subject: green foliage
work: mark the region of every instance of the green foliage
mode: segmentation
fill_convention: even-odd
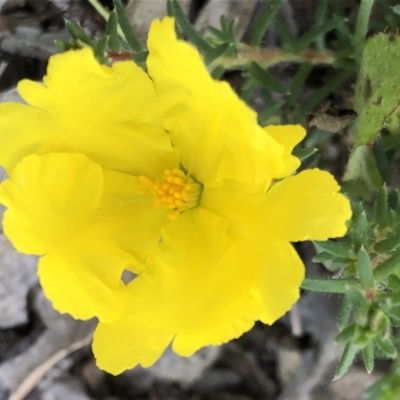
[[[122,4],[121,0],[113,0],[114,2],[115,10],[117,17],[119,25],[125,37],[126,41],[134,52],[140,52],[144,50],[132,27],[129,21],[128,17]]]
[[[343,182],[350,182],[351,186],[358,183],[364,189],[362,193],[371,192],[376,192],[382,184],[383,182],[371,148],[365,145],[356,148],[351,155],[347,166],[347,170],[343,178]]]
[[[338,318],[339,334],[336,340],[338,344],[344,346],[344,352],[337,369],[336,378],[343,376],[350,366],[357,352],[361,353],[368,373],[372,371],[377,356],[395,360],[399,354],[392,336],[394,327],[400,326],[400,209],[398,192],[383,185],[375,191],[374,197],[360,202],[353,202],[353,215],[350,223],[348,236],[340,241],[314,242],[316,253],[314,261],[321,262],[330,270],[341,271],[341,276],[334,279],[306,279],[303,284],[305,289],[323,292],[340,293],[344,296]],[[379,384],[372,392],[381,390]]]
[[[352,343],[347,343],[345,347],[341,357],[338,364],[335,375],[334,380],[340,379],[348,370],[350,366],[351,366],[356,355],[358,351],[357,347],[351,344]]]
[[[361,286],[365,290],[369,290],[373,289],[375,284],[371,261],[370,256],[362,245],[358,252],[357,258],[358,274]]]
[[[380,33],[369,39],[364,49],[362,60],[361,69],[357,81],[355,95],[355,109],[358,113],[358,117],[355,125],[356,131],[356,145],[370,144],[374,142],[390,115],[399,107],[400,101],[400,83],[398,77],[398,60],[400,56],[400,37],[394,34],[388,34]]]
[[[390,373],[370,387],[367,392],[369,400],[393,400],[397,399],[400,392],[400,367],[397,362],[392,369]]]
[[[259,17],[253,30],[251,42],[252,46],[259,46],[268,28],[275,17],[280,8],[282,4],[283,0],[271,0],[266,3],[264,10],[260,17]]]

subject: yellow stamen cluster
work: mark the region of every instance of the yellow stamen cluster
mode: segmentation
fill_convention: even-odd
[[[153,194],[155,199],[154,206],[162,206],[169,210],[168,216],[171,220],[175,220],[180,214],[182,212],[197,206],[198,204],[201,191],[201,185],[192,178],[179,169],[175,169],[171,170],[165,170],[162,180],[158,181],[158,180],[155,181],[146,176],[139,176],[140,181],[147,186],[139,191],[142,194]]]

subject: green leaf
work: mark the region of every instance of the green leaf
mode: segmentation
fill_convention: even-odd
[[[355,31],[354,40],[355,54],[358,65],[361,62],[362,54],[365,44],[365,40],[367,33],[368,29],[368,25],[370,14],[374,1],[375,0],[361,0],[360,5],[358,11]]]
[[[382,179],[386,184],[390,184],[392,177],[392,170],[389,164],[388,156],[382,147],[381,140],[374,141],[372,148],[372,152],[374,156],[377,168],[380,174]]]
[[[398,327],[400,323],[400,307],[392,307],[394,308],[389,308],[389,309],[385,311],[390,318],[395,321]]]
[[[272,22],[276,15],[282,4],[283,0],[271,0],[264,3],[264,9],[263,11],[257,20],[252,33],[251,44],[253,46],[259,46],[268,28]]]
[[[272,106],[268,107],[260,113],[258,117],[260,125],[263,126],[267,125],[270,118],[278,114],[280,109],[284,105],[285,101],[276,101]]]
[[[278,13],[276,16],[274,25],[277,35],[281,42],[283,48],[289,52],[293,52],[297,38],[292,34],[291,29],[288,25],[287,21],[284,19],[281,13]]]
[[[346,296],[343,300],[338,314],[338,324],[339,330],[343,330],[348,323],[351,313],[353,309],[353,306]]]
[[[378,193],[377,199],[376,210],[376,221],[378,225],[380,228],[384,228],[387,226],[388,222],[388,193],[387,189],[385,185],[383,185],[380,189]]]
[[[300,286],[304,289],[317,292],[336,293],[344,293],[348,292],[351,287],[358,285],[358,280],[355,278],[330,279],[329,279],[305,278]]]
[[[288,94],[288,89],[275,78],[266,71],[255,62],[251,62],[249,66],[248,70],[251,76],[260,84],[267,89],[273,92],[284,94]]]
[[[344,376],[347,371],[352,364],[355,357],[358,351],[358,348],[350,343],[348,343],[345,347],[337,367],[335,375],[334,380],[337,380]]]
[[[304,85],[314,66],[313,64],[309,62],[304,62],[306,63],[301,64],[293,80],[290,90],[291,95],[290,96],[289,104],[294,105],[298,99],[299,94],[300,95],[301,91],[304,87]]]
[[[115,53],[119,53],[121,49],[120,41],[118,35],[118,18],[116,13],[114,9],[110,14],[107,24],[106,31],[109,38],[108,41],[109,48]]]
[[[358,288],[352,288],[346,292],[346,295],[349,302],[354,306],[360,308],[364,307],[364,309],[368,311],[370,305],[370,301],[365,295],[364,291]],[[363,318],[361,311],[359,309],[359,312],[357,316],[359,325],[363,325],[366,323],[366,319],[363,323],[362,317]]]
[[[390,258],[385,261],[374,269],[374,276],[376,281],[379,282],[387,278],[394,273],[400,270],[400,250],[398,249],[397,249]]]
[[[392,236],[394,237],[390,237],[374,244],[374,249],[376,252],[384,254],[389,253],[395,250],[400,247],[400,236],[396,235]]]
[[[215,67],[213,71],[211,73],[212,78],[216,80],[217,80],[221,79],[225,71],[224,67],[222,65],[218,65],[220,66]]]
[[[378,332],[384,330],[386,326],[387,327],[390,322],[385,312],[379,309],[373,309],[370,314],[369,323],[369,325],[372,331]]]
[[[374,347],[372,342],[367,345],[367,346],[363,348],[362,353],[365,366],[367,372],[370,373],[373,371],[374,367],[374,360],[375,362],[374,355]]]
[[[98,42],[97,42],[95,50],[95,55],[99,62],[103,64],[107,64],[107,61],[106,48],[108,41],[108,37],[106,36],[102,36]]]
[[[94,43],[84,31],[80,26],[79,24],[66,20],[65,22],[65,26],[72,38],[81,42],[87,45],[92,48],[96,48]]]
[[[336,28],[339,24],[343,24],[343,19],[339,17],[330,19],[321,25],[314,27],[299,39],[295,46],[295,51],[300,52],[306,50],[310,45],[313,42],[319,37]]]
[[[257,82],[251,77],[247,71],[243,71],[242,73],[242,77],[246,79],[242,87],[241,91],[240,96],[245,102],[249,102],[256,90],[259,86]]]
[[[135,62],[138,64],[140,64],[145,63],[147,58],[149,54],[150,53],[146,50],[147,51],[142,51],[136,54],[134,58]]]
[[[389,276],[387,280],[387,286],[389,290],[393,293],[397,293],[400,292],[400,278],[397,276],[393,274],[394,275]]]
[[[326,20],[327,13],[328,9],[328,2],[324,1],[318,1],[317,6],[315,14],[315,18],[314,18],[316,27],[317,26],[322,25]],[[325,40],[324,36],[321,35],[315,38],[315,45],[317,50],[322,52],[325,48]]]
[[[213,49],[205,55],[204,60],[205,64],[208,65],[212,63],[215,60],[220,57],[228,51],[231,46],[229,43],[224,43],[220,45]]]
[[[379,336],[377,336],[376,341],[375,341],[379,349],[389,358],[396,358],[397,354],[397,350],[393,342],[389,337],[385,339]]]
[[[130,46],[133,51],[138,52],[142,51],[143,48],[132,27],[130,23],[124,7],[122,4],[121,0],[113,0],[114,2],[115,9],[118,19],[119,25],[124,35],[127,42]]]
[[[224,33],[224,32],[211,26],[208,26],[207,28],[214,36],[220,40],[225,42],[227,38],[226,37]]]
[[[357,325],[354,323],[345,328],[340,332],[336,338],[336,342],[340,345],[344,345],[350,341],[352,341],[356,333]]]
[[[360,246],[368,247],[369,231],[369,225],[364,210],[362,213],[354,217],[353,222],[353,229],[351,233],[351,237],[352,237],[355,249],[357,251],[362,247]]]
[[[171,0],[173,14],[176,19],[178,24],[184,33],[187,37],[202,53],[206,54],[213,50],[212,46],[195,30],[185,14],[182,9],[178,1],[176,0]]]
[[[359,277],[361,285],[364,290],[368,290],[372,289],[375,285],[372,267],[371,261],[368,253],[362,245],[358,252],[357,257],[357,262]]]
[[[110,14],[107,23],[106,30],[106,34],[109,36],[117,34],[118,26],[118,18],[117,14],[115,10],[113,10]]]
[[[370,343],[373,338],[371,337],[371,333],[367,330],[360,330],[354,339],[353,344],[359,348],[359,349],[363,349]]]
[[[118,37],[113,35],[108,37],[108,45],[111,51],[118,54],[121,50],[121,46]]]
[[[171,0],[167,0],[167,15],[170,17],[174,17],[174,12],[172,2]]]
[[[398,192],[394,190],[393,190],[388,193],[388,203],[389,207],[393,210],[397,209],[399,203],[399,199]]]
[[[227,35],[229,28],[229,23],[227,19],[223,14],[220,18],[220,23],[222,30],[223,31],[225,35]]]
[[[330,253],[322,251],[323,252],[319,253],[312,258],[312,261],[315,263],[323,263],[327,261],[334,261],[337,257],[333,255]]]
[[[400,82],[398,78],[398,60],[400,56],[400,39],[398,35],[381,33],[368,40],[364,49],[360,73],[357,80],[355,94],[355,111],[359,114],[355,123],[356,145],[370,144],[374,141],[389,117],[400,106]]]
[[[296,147],[293,152],[292,154],[296,157],[303,161],[307,159],[313,155],[314,154],[318,152],[318,149],[316,148],[306,148]]]
[[[398,15],[400,15],[400,5],[395,5],[397,6],[392,7],[393,12],[397,14]]]
[[[80,48],[77,46],[73,43],[67,42],[60,40],[56,39],[55,41],[55,45],[62,51],[64,52],[78,48]]]
[[[236,18],[229,22],[227,33],[227,38],[230,43],[235,43],[236,41],[236,31],[239,20],[240,19]],[[225,19],[225,18],[223,15],[220,20]]]
[[[383,182],[380,175],[378,170],[373,156],[372,151],[368,146],[360,146],[354,150],[350,157],[345,174],[343,179],[345,182],[348,181],[362,180],[367,186],[369,190],[373,191],[377,191],[381,186]]]
[[[351,250],[348,245],[345,244],[341,242],[329,241],[313,241],[315,247],[318,252],[326,252],[340,258],[350,258],[351,254]]]
[[[388,293],[390,294],[384,293],[379,297],[379,301],[386,301],[389,306],[389,308],[399,306],[400,304],[400,293]]]
[[[328,82],[321,87],[312,94],[309,98],[302,106],[299,111],[299,114],[306,114],[315,110],[315,108],[319,105],[336,89],[355,72],[353,69],[351,70],[340,70],[328,80]]]

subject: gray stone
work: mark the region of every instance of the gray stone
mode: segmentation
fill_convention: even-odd
[[[9,400],[22,400],[46,375],[55,365],[65,358],[71,353],[87,345],[91,342],[95,321],[77,321],[67,315],[62,315],[54,310],[49,302],[44,296],[41,290],[37,290],[34,296],[34,307],[42,318],[48,328],[32,346],[27,351],[8,361],[0,365],[0,383],[11,391],[11,396]]]
[[[28,322],[27,307],[27,296],[28,292],[37,282],[36,268],[37,258],[33,256],[28,256],[18,253],[4,235],[0,233],[0,262],[1,266],[0,271],[0,328],[7,328],[27,323]]]
[[[166,1],[131,0],[130,0],[126,8],[129,19],[139,39],[144,43],[147,38],[150,25],[152,21],[157,18],[161,18],[167,15]],[[188,13],[191,0],[180,0],[180,5],[186,13]]]
[[[158,378],[166,380],[181,382],[187,384],[195,381],[201,376],[204,370],[208,367],[216,360],[220,353],[221,347],[207,347],[200,350],[191,357],[181,357],[176,355],[169,347],[165,352],[161,358],[151,367],[148,370]]]
[[[70,377],[65,377],[61,379],[56,381],[46,390],[42,391],[42,395],[41,399],[44,400],[91,400],[91,398],[85,393],[84,388],[80,380],[76,378]]]

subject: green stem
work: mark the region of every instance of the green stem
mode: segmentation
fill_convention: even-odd
[[[102,17],[107,21],[109,17],[109,13],[101,3],[97,0],[88,0],[89,2]]]
[[[368,29],[368,24],[370,15],[374,0],[361,0],[357,17],[354,39],[355,53],[356,60],[359,66],[361,63],[361,61],[366,37]]]
[[[282,62],[308,62],[314,65],[317,64],[334,64],[336,60],[334,53],[330,51],[317,52],[317,51],[309,49],[296,54],[283,50],[275,50],[255,48],[250,47],[244,44],[238,44],[238,57],[231,57],[224,55],[218,58],[211,63],[212,66],[216,66],[220,65],[227,69],[238,69],[246,67],[253,61],[262,67],[267,68]]]
[[[88,0],[88,1],[99,14],[106,22],[108,21],[110,14],[104,6],[97,0]],[[126,40],[126,39],[119,25],[117,28],[118,35],[123,39]]]
[[[346,293],[352,285],[353,286],[360,283],[358,281],[356,278],[331,279],[330,279],[305,278],[301,284],[301,288],[312,291],[316,292],[335,293]]]

